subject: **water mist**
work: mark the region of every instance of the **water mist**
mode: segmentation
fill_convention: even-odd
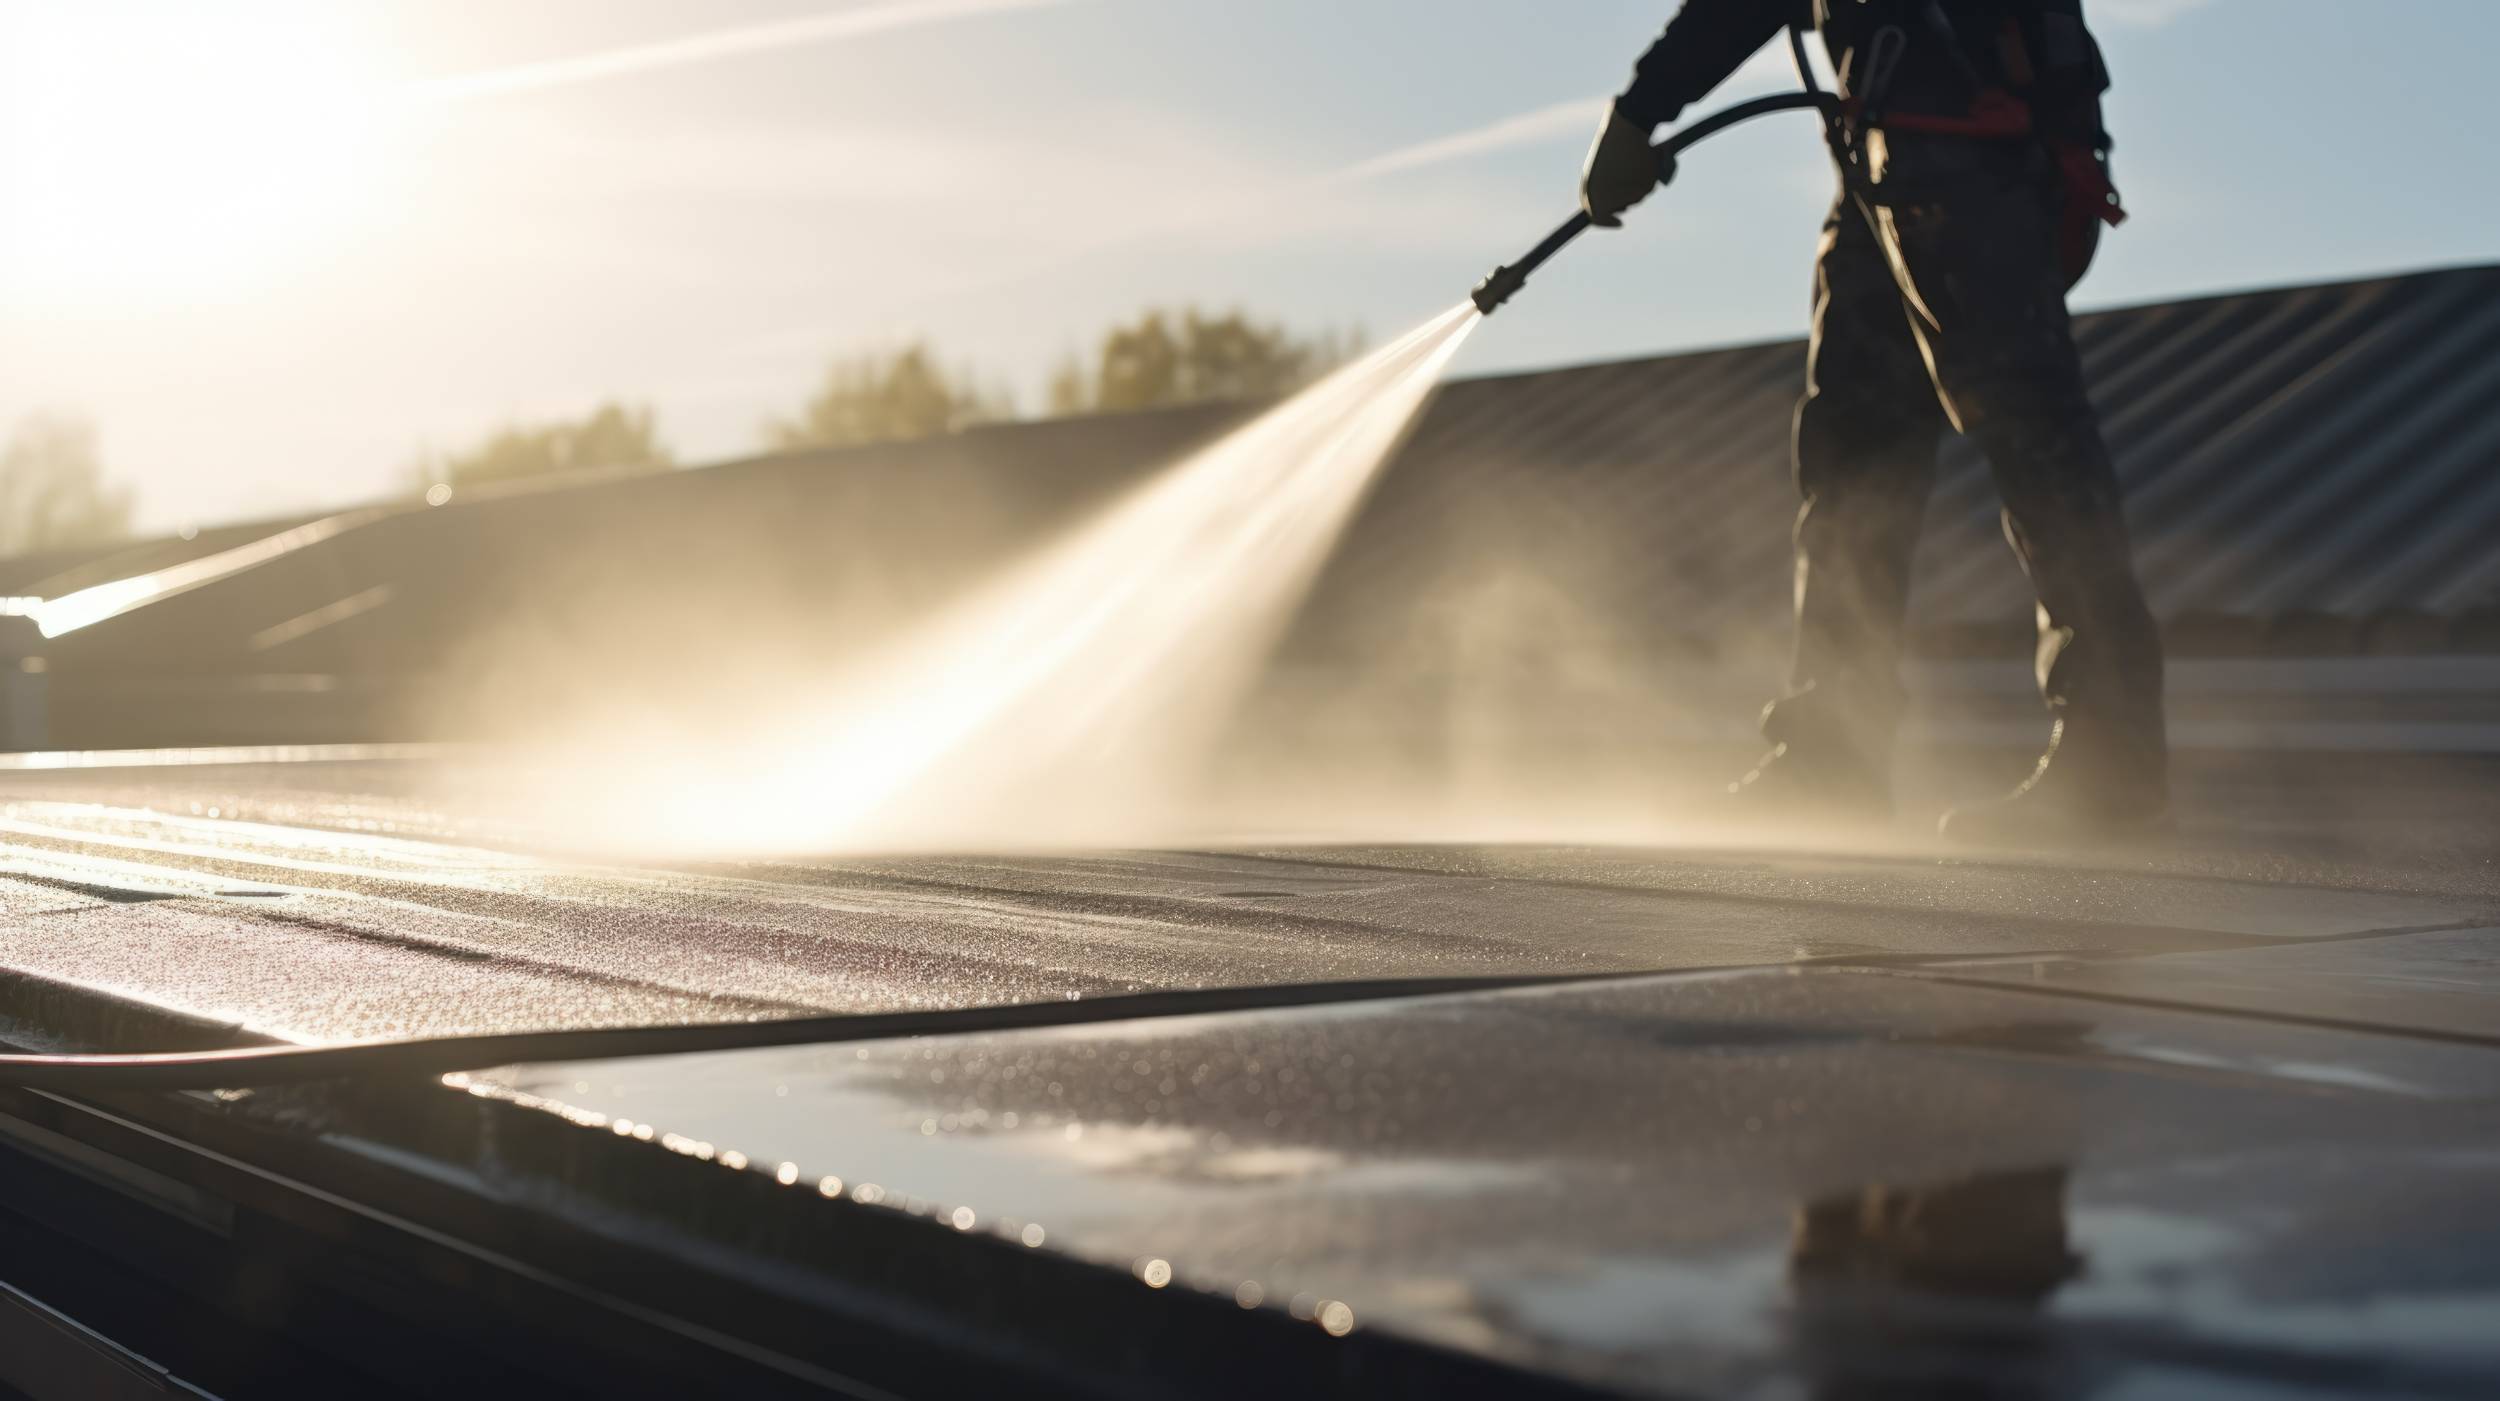
[[[728,732],[689,735],[676,752],[593,755],[553,782],[565,812],[548,815],[578,836],[651,851],[746,853],[979,846],[1020,848],[1165,840],[1188,826],[1193,784],[1222,726],[1258,674],[1366,494],[1480,314],[1465,304],[1337,372],[1155,476],[1097,516],[976,588],[970,596],[810,693],[758,705]]]

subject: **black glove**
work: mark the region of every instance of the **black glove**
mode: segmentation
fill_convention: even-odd
[[[1611,106],[1588,155],[1583,173],[1582,205],[1596,227],[1621,227],[1621,214],[1640,202],[1664,181],[1662,161],[1651,148],[1649,130],[1623,114],[1620,104]]]

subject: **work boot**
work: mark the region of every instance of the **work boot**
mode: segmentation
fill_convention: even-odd
[[[1881,822],[1890,819],[1893,809],[1887,774],[1855,753],[1841,748],[1800,749],[1788,742],[1779,742],[1743,777],[1727,785],[1723,809],[1741,821],[1800,821]]]
[[[2054,725],[2049,745],[2030,776],[2005,796],[1953,808],[1940,819],[1938,829],[1942,836],[1970,845],[2035,848],[2099,844],[2158,835],[2170,829],[2164,757],[2158,751],[2107,742],[2097,744],[2061,717]]]

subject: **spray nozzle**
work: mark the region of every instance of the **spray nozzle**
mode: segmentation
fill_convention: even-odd
[[[1489,316],[1526,285],[1527,275],[1525,270],[1505,265],[1496,268],[1472,290],[1470,297],[1479,312]]]

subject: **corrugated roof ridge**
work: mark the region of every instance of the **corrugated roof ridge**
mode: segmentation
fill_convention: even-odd
[[[2339,402],[2335,416],[2315,425],[2298,444],[2276,455],[2269,470],[2244,470],[2224,476],[2221,491],[2208,491],[2219,474],[2212,471],[2178,472],[2163,481],[2151,497],[2156,505],[2174,495],[2193,494],[2194,506],[2137,553],[2139,566],[2155,589],[2197,595],[2201,606],[2214,606],[2203,591],[2218,585],[2230,562],[2209,552],[2210,538],[2183,525],[2220,521],[2238,538],[2274,537],[2277,523],[2298,512],[2304,500],[2328,490],[2347,473],[2371,474],[2385,459],[2382,453],[2353,451],[2353,444],[2381,438],[2373,413],[2379,405],[2411,395],[2431,368],[2473,359],[2491,336],[2490,322],[2500,311],[2497,301],[2480,317],[2455,327],[2429,344],[2407,338],[2391,327],[2373,340],[2387,343],[2387,354],[2409,370],[2400,376],[2366,375],[2349,362],[2339,368],[2338,377],[2361,377],[2351,397]],[[2319,484],[2285,493],[2286,482]]]
[[[2371,603],[2367,583],[2397,567],[2430,572],[2454,564],[2454,557],[2429,542],[2467,522],[2486,532],[2488,523],[2468,522],[2452,488],[2463,486],[2471,500],[2474,475],[2500,440],[2500,419],[2489,412],[2500,391],[2500,306],[2481,319],[2480,335],[2453,359],[2468,372],[2453,376],[2423,375],[2412,384],[2423,393],[2382,442],[2372,461],[2325,473],[2310,489],[2296,493],[2279,514],[2286,522],[2279,535],[2293,558],[2252,602],[2266,609],[2314,604],[2334,610]],[[2379,566],[2322,598],[2331,581],[2357,565],[2365,567]],[[2428,538],[2411,530],[2425,515],[2448,517],[2449,530],[2432,529]],[[2388,460],[2408,463],[2406,471],[2392,476],[2382,469]],[[2380,549],[2392,537],[2408,537],[2401,552]],[[2341,548],[2315,548],[2329,541]]]
[[[2159,492],[2158,483],[2189,474],[2185,465],[2204,457],[2255,446],[2248,439],[2296,431],[2300,424],[2279,419],[2280,410],[2301,404],[2308,391],[2338,374],[2377,343],[2404,333],[2421,317],[2423,303],[2390,305],[2387,297],[2373,296],[2353,300],[2331,312],[2263,358],[2275,362],[2296,355],[2307,357],[2296,373],[2274,379],[2270,390],[2257,398],[2208,439],[2178,452],[2158,452],[2143,444],[2122,460],[2122,476],[2132,467],[2132,486],[2138,491]],[[2342,332],[2342,343],[2317,354],[2321,341]]]
[[[2197,360],[2171,368],[2182,406],[2133,415],[2109,436],[2113,453],[2123,462],[2159,461],[2188,450],[2190,444],[2230,433],[2233,426],[2274,396],[2284,384],[2298,379],[2320,347],[2357,333],[2355,328],[2382,314],[2383,292],[2367,290],[2343,295],[2293,294],[2283,299],[2280,313],[2251,324]]]
[[[2269,298],[2302,292],[2332,293],[2458,278],[2481,278],[2500,282],[2500,262],[2468,263],[2315,282],[2291,282],[2217,291],[2184,297],[2161,297],[2076,312],[2078,335],[2095,334],[2093,323],[2159,311],[2193,312],[2220,302]],[[1804,335],[1743,339],[1642,356],[1580,360],[1535,369],[1502,371],[1453,378],[1448,387],[1518,383],[1617,366],[1649,365],[1766,350],[1802,347]]]
[[[2490,572],[2500,550],[2490,546],[2492,516],[2500,514],[2500,417],[2483,415],[2478,433],[2443,456],[2433,473],[2445,485],[2461,486],[2464,491],[2420,504],[2412,514],[2423,523],[2416,550],[2377,552],[2380,565],[2344,590],[2338,605],[2349,610],[2377,610],[2401,605],[2426,595],[2445,604],[2462,597],[2478,577]],[[2379,533],[2379,540],[2415,526],[2416,518],[2394,521]],[[2487,545],[2479,555],[2466,548],[2478,538]],[[2485,385],[2485,403],[2499,386]]]

